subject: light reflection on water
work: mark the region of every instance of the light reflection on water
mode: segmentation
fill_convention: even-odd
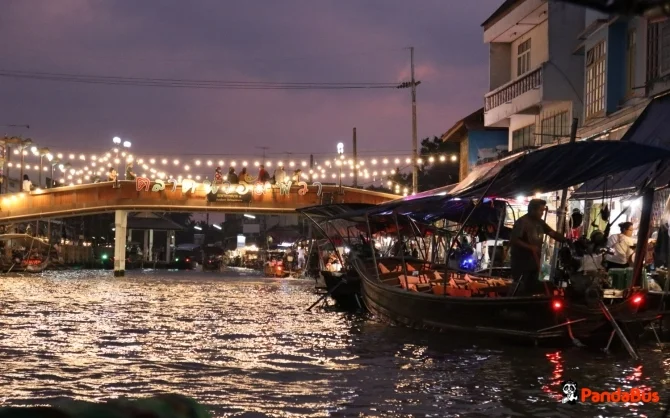
[[[639,365],[622,356],[607,357],[574,349],[561,351],[497,345],[391,327],[336,312],[304,311],[316,299],[311,281],[262,279],[236,273],[217,274],[165,272],[134,273],[123,279],[111,277],[111,272],[55,272],[40,276],[5,276],[0,279],[0,405],[52,404],[64,399],[99,400],[121,396],[145,396],[168,391],[191,396],[210,406],[215,416],[237,416],[249,412],[281,417],[335,416],[424,417],[477,416],[658,416],[659,405],[560,405],[561,383],[568,378],[596,390],[647,386],[665,396],[670,359],[658,349],[643,349],[643,362]]]

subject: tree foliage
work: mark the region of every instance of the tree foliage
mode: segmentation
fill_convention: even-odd
[[[420,157],[424,159],[424,165],[419,166],[418,186],[420,191],[428,190],[452,184],[457,183],[459,178],[459,159],[455,163],[451,159],[451,155],[458,155],[459,151],[459,144],[455,143],[445,143],[439,137],[435,136],[431,138],[426,138],[421,141],[421,146],[419,151]],[[394,175],[389,176],[388,180],[392,181],[394,185],[399,184],[401,193],[405,187],[411,192],[412,184],[412,177],[411,166],[409,171],[402,172],[400,167],[397,167]],[[395,192],[395,190],[384,186],[380,187],[371,186],[367,189],[390,192]],[[426,159],[433,155],[437,160],[433,163],[428,165]],[[444,155],[448,158],[443,163],[436,158],[440,155]]]

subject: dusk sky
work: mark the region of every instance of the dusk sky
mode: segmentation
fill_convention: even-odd
[[[409,79],[409,46],[415,47],[417,77],[422,83],[418,88],[418,138],[442,134],[456,121],[480,107],[487,88],[488,51],[482,40],[481,24],[503,0],[159,0],[4,0],[0,20],[2,69],[126,77],[287,82],[400,82]],[[411,150],[411,106],[409,89],[309,91],[245,90],[203,90],[82,84],[0,77],[0,124],[30,124],[30,129],[2,128],[7,134],[31,137],[36,143],[64,151],[99,151],[110,148],[113,135],[132,140],[135,153],[146,155],[260,155],[260,146],[269,146],[268,155],[334,153],[338,140],[350,144],[352,127],[356,126],[361,151],[382,150],[386,153]]]

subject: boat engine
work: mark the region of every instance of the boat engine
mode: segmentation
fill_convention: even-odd
[[[603,268],[595,261],[592,263],[599,269],[587,271],[582,271],[585,264],[585,260],[600,260],[604,254],[611,253],[611,249],[602,247],[600,242],[593,242],[584,237],[561,248],[559,252],[559,264],[555,281],[558,286],[565,287],[565,295],[572,300],[578,300],[591,306],[598,303],[604,294],[603,290],[610,287],[609,280]]]

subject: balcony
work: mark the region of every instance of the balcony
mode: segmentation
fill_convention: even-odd
[[[542,100],[543,72],[543,65],[533,70],[485,95],[485,126],[492,126],[516,113],[521,113],[527,109],[539,104]]]

